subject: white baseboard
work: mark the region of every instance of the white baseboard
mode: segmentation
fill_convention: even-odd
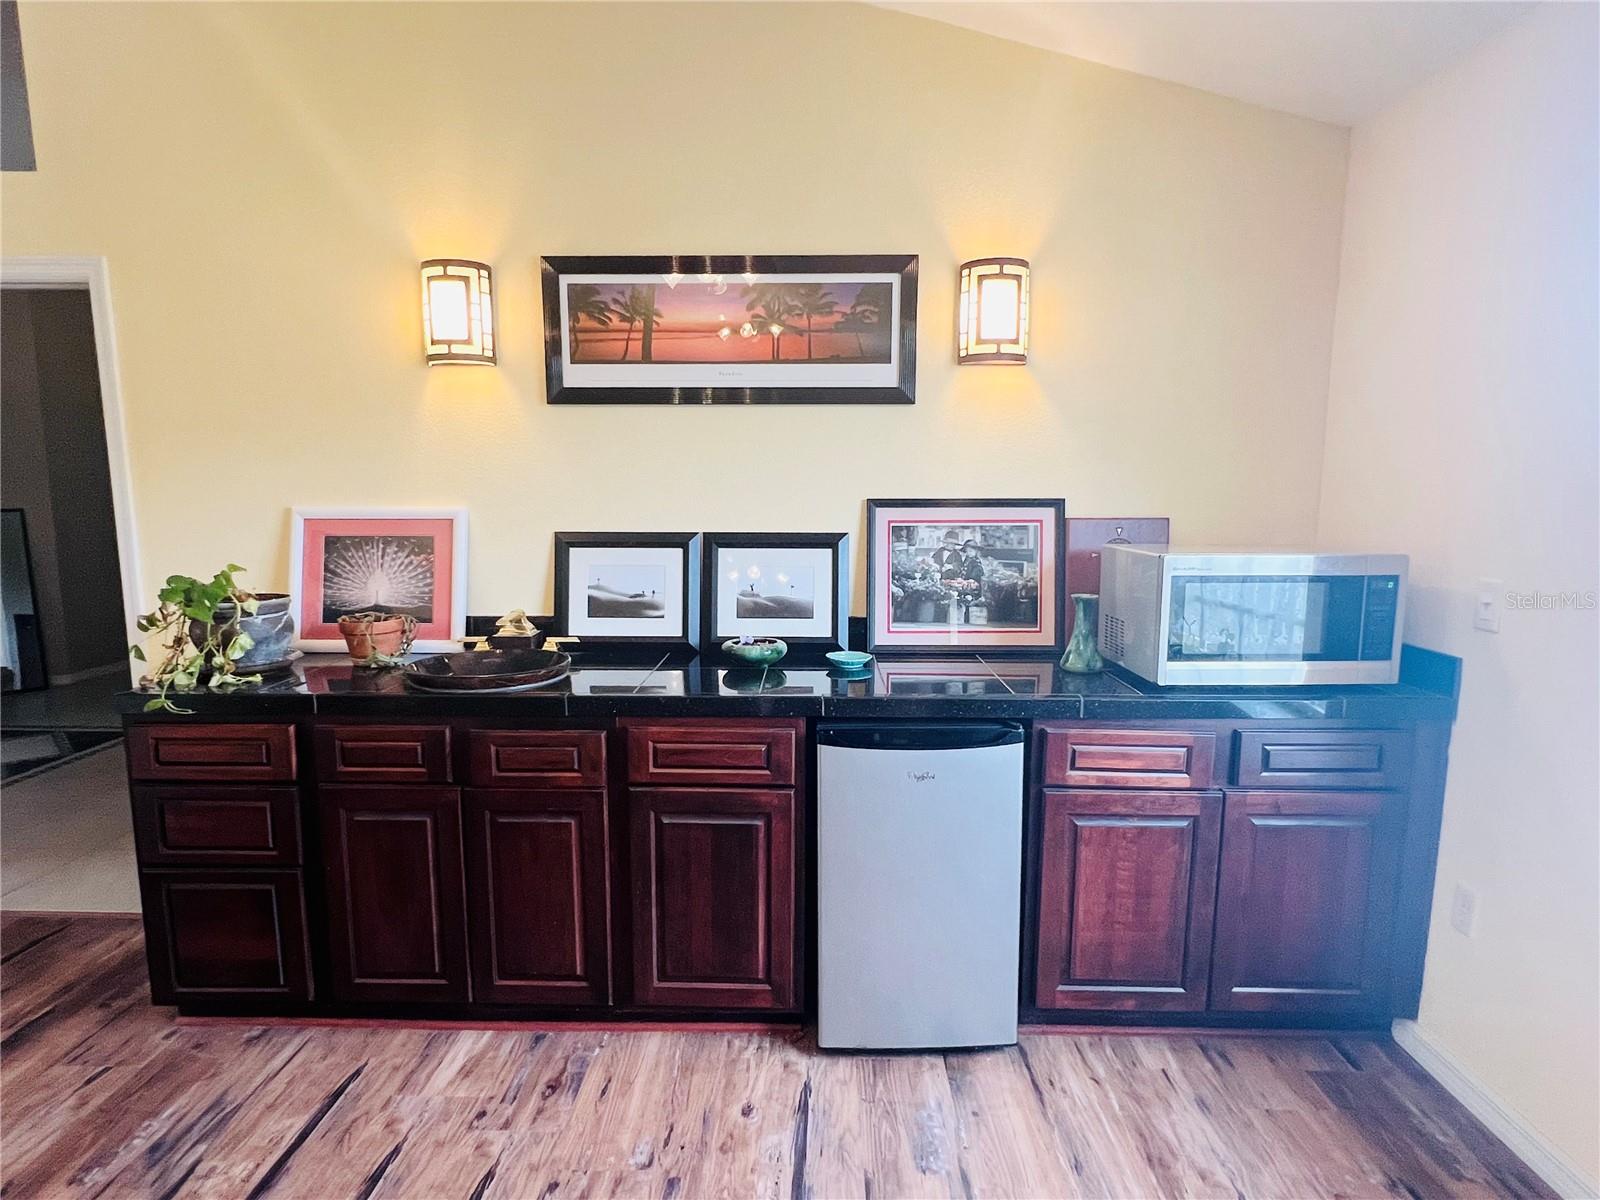
[[[1565,1200],[1593,1200],[1600,1195],[1600,1187],[1590,1181],[1563,1155],[1473,1077],[1453,1055],[1423,1034],[1414,1020],[1402,1019],[1392,1022],[1392,1035],[1396,1044]]]

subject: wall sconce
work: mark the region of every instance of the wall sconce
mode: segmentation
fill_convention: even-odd
[[[491,268],[483,263],[454,259],[434,259],[421,262],[422,302],[426,361],[429,366],[444,364],[496,365],[495,323]]]
[[[1019,258],[999,257],[967,261],[960,267],[960,300],[957,359],[959,364],[1026,363],[1029,325],[1029,289],[1030,269],[1027,261]]]

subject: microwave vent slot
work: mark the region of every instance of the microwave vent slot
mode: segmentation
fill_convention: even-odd
[[[1102,650],[1112,659],[1120,662],[1125,658],[1126,634],[1125,623],[1122,617],[1107,614],[1103,615],[1101,635]]]

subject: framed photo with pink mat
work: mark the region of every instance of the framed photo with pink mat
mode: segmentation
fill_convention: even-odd
[[[408,615],[417,621],[415,652],[459,651],[465,632],[467,537],[468,518],[466,509],[295,508],[293,512],[291,547],[291,585],[298,636],[295,644],[306,651],[344,651],[347,647],[337,625],[340,615],[374,611]]]
[[[879,499],[868,501],[867,591],[868,651],[907,654],[1056,655],[1063,649],[1064,500],[1056,499]]]

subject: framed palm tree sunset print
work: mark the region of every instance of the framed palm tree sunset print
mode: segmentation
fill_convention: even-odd
[[[718,256],[565,256],[541,258],[547,397],[549,403],[728,404],[899,404],[915,402],[917,255]]]

